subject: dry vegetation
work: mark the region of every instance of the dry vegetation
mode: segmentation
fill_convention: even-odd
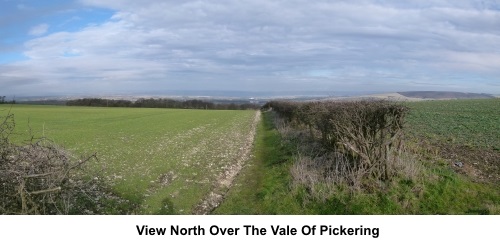
[[[117,199],[106,191],[98,177],[92,178],[85,178],[83,174],[87,162],[97,159],[95,154],[79,159],[72,157],[64,150],[46,139],[38,139],[32,138],[26,145],[16,145],[8,141],[15,127],[14,115],[10,113],[0,118],[0,214],[47,214],[102,213],[106,212],[104,206],[98,202],[102,199],[110,200]]]
[[[339,187],[347,187],[352,191],[378,189],[383,188],[396,177],[415,178],[418,174],[418,165],[405,150],[403,131],[404,118],[407,112],[407,108],[401,105],[382,101],[334,102],[317,102],[301,103],[281,101],[274,101],[265,106],[278,113],[275,124],[285,139],[299,141],[298,157],[291,171],[292,176],[296,184],[305,186],[308,192],[317,198],[330,196],[327,192],[333,192]]]

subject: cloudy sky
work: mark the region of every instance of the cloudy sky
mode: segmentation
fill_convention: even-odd
[[[14,96],[41,95],[78,95],[159,94],[183,90],[236,91],[261,91],[288,92],[315,91],[331,95],[353,92],[364,93],[427,90],[474,92],[500,94],[500,0],[442,0],[430,1],[408,0],[348,0],[344,1],[308,0],[204,0],[192,1],[162,0],[0,0],[0,95]]]

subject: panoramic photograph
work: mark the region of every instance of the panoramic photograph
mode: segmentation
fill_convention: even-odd
[[[275,1],[263,0],[197,0],[175,1],[153,0],[0,0],[0,214],[11,215],[463,215],[500,215],[500,3],[495,0],[443,0],[437,1],[355,0],[346,1],[308,0]],[[139,232],[150,232],[144,224]]]

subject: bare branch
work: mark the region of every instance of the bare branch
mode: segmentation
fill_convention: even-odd
[[[48,189],[36,191],[31,192],[27,192],[28,194],[33,195],[42,194],[46,193],[53,192],[61,191],[61,187],[57,187],[49,189]]]

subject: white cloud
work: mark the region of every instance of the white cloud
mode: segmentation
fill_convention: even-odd
[[[81,0],[85,5],[115,9],[116,14],[103,24],[92,25],[75,32],[59,32],[33,39],[25,44],[25,54],[30,60],[14,65],[23,73],[16,73],[19,79],[35,78],[39,81],[49,81],[55,91],[74,88],[91,93],[113,93],[119,91],[158,91],[175,89],[276,90],[359,90],[372,91],[403,90],[431,84],[433,89],[453,87],[453,78],[461,77],[454,87],[466,90],[482,91],[499,90],[490,82],[500,77],[499,53],[500,49],[500,17],[499,6],[491,1],[435,1],[431,3],[419,1],[340,1],[312,0],[278,1],[256,0],[230,1],[181,1]],[[42,35],[49,29],[47,25],[38,28],[32,35]],[[484,77],[467,85],[462,82],[470,77]],[[10,65],[3,70],[15,69]]]
[[[49,25],[44,23],[45,24],[40,24],[32,27],[29,31],[29,35],[35,36],[39,36],[44,34],[47,33],[48,29],[49,29]]]

